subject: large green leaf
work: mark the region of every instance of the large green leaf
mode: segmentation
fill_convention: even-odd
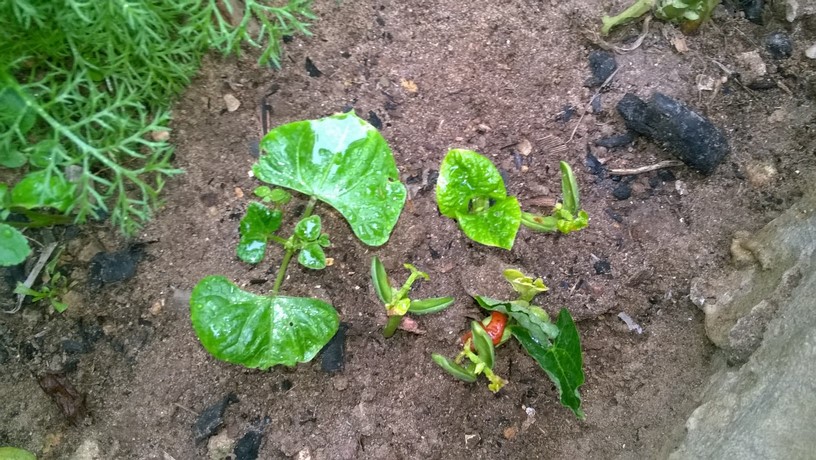
[[[26,260],[31,251],[30,247],[24,235],[18,230],[8,224],[0,223],[0,266],[10,266],[19,264]]]
[[[440,212],[444,215],[456,219],[464,233],[473,240],[485,245],[511,249],[521,222],[521,208],[516,198],[507,196],[503,180],[499,172],[489,159],[473,151],[454,149],[449,151],[442,163],[436,189],[436,197]]]
[[[252,264],[257,264],[263,259],[267,247],[269,236],[272,234],[280,227],[282,219],[282,213],[277,210],[272,210],[260,203],[255,202],[251,202],[248,207],[245,215],[240,222],[239,227],[240,240],[236,250],[238,257],[245,262]]]
[[[562,309],[556,323],[559,333],[552,345],[535,339],[526,328],[516,325],[509,326],[512,334],[538,363],[555,385],[559,393],[561,403],[572,410],[579,419],[583,419],[585,415],[581,408],[581,397],[578,389],[584,382],[584,373],[582,367],[582,354],[579,334],[574,322],[567,309]]]
[[[218,359],[252,368],[266,369],[277,364],[293,366],[299,362],[309,362],[335,334],[339,325],[338,315],[332,306],[318,299],[281,296],[261,296],[245,292],[222,276],[210,276],[201,280],[193,290],[190,303],[192,323],[197,335],[205,349]]]
[[[44,207],[49,207],[65,213],[74,202],[75,197],[74,192],[76,185],[55,174],[48,175],[46,171],[42,170],[29,173],[15,185],[11,193],[11,206],[29,209]]]
[[[399,181],[397,168],[389,147],[385,140],[375,128],[352,113],[345,113],[316,120],[295,122],[278,127],[267,134],[260,145],[264,153],[253,168],[255,176],[261,180],[275,185],[289,188],[317,198],[331,205],[342,214],[360,240],[369,245],[378,246],[386,242],[400,214],[406,198],[406,189]]]

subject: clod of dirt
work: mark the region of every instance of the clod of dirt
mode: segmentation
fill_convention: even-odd
[[[263,437],[263,430],[270,421],[271,420],[267,417],[260,421],[256,421],[250,429],[236,444],[233,452],[235,460],[257,460],[259,451]]]
[[[608,149],[613,149],[623,147],[628,145],[632,143],[635,138],[635,134],[628,130],[626,133],[607,136],[593,141],[596,146],[604,147]]]
[[[604,259],[600,259],[593,264],[596,274],[601,275],[612,275],[611,264],[609,261]]]
[[[100,287],[104,284],[127,280],[135,275],[137,265],[143,255],[144,246],[141,244],[135,244],[123,250],[111,253],[102,252],[98,253],[91,259],[89,267],[89,277],[88,282],[91,289],[96,289]]]
[[[324,372],[331,373],[342,371],[344,367],[345,342],[346,332],[350,325],[346,323],[341,323],[336,333],[328,343],[324,347],[321,353],[321,368]]]
[[[225,94],[223,97],[226,107],[228,112],[234,112],[240,107],[241,103],[234,95],[230,94]]]
[[[75,426],[87,415],[87,409],[85,403],[85,396],[78,392],[69,381],[64,373],[45,373],[37,379],[40,386],[52,399],[59,407],[70,423]]]
[[[632,189],[630,185],[626,183],[621,183],[614,189],[612,193],[613,197],[619,200],[625,200],[630,198],[632,193]]]
[[[379,117],[374,111],[369,111],[367,120],[372,126],[378,130],[381,130],[383,126],[382,120]]]
[[[600,86],[614,73],[618,66],[615,57],[614,53],[603,50],[594,50],[588,55],[589,65],[592,75],[585,83],[585,86],[590,87]]]
[[[322,72],[320,71],[309,57],[306,57],[305,62],[305,68],[309,76],[315,78],[322,76]]]
[[[741,7],[745,14],[746,19],[754,23],[761,25],[764,23],[762,16],[763,11],[764,7],[764,0],[740,0],[739,3]]]
[[[678,101],[656,91],[652,96],[648,103],[628,92],[617,105],[617,109],[623,118],[628,128],[648,137],[660,144],[666,145],[680,159],[689,166],[709,175],[722,161],[730,149],[724,134],[708,119],[692,110]]]
[[[789,35],[783,32],[775,32],[768,35],[765,40],[766,48],[774,59],[782,59],[789,58],[793,52],[793,46],[792,41]]]
[[[199,416],[193,426],[194,435],[196,443],[200,443],[214,434],[223,423],[223,416],[226,409],[229,405],[238,401],[237,395],[229,393],[218,402],[206,408]]]

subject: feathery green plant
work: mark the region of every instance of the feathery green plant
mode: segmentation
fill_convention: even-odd
[[[151,216],[166,178],[181,172],[170,165],[173,149],[166,141],[172,98],[183,90],[197,70],[204,52],[213,47],[226,54],[239,52],[242,43],[264,49],[258,63],[280,65],[280,38],[295,33],[309,34],[306,21],[316,18],[310,9],[312,0],[291,0],[279,7],[260,0],[177,0],[173,1],[153,0],[16,0],[0,4],[0,163],[3,168],[20,168],[18,173],[3,173],[3,179],[24,177],[16,184],[0,184],[10,191],[0,195],[0,220],[6,220],[12,211],[27,216],[38,210],[39,224],[48,224],[48,211],[70,216],[80,223],[91,217],[107,217],[129,235]],[[38,186],[22,185],[31,174],[36,174]]]

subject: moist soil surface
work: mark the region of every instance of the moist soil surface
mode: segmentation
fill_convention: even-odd
[[[616,57],[619,69],[590,110],[588,53],[599,48],[585,29],[598,29],[602,12],[623,8],[620,1],[365,1],[319,3],[312,36],[286,40],[282,70],[257,67],[253,53],[237,58],[209,57],[190,89],[176,103],[171,138],[176,147],[175,164],[186,172],[165,185],[165,205],[134,240],[125,241],[103,223],[55,231],[62,242],[61,268],[78,284],[64,297],[70,307],[57,315],[41,304],[25,304],[21,313],[0,315],[0,444],[27,448],[44,458],[189,459],[210,457],[207,440],[196,442],[193,426],[199,414],[231,393],[238,399],[225,410],[220,440],[260,439],[258,458],[371,459],[454,458],[656,458],[671,450],[719,358],[705,335],[702,312],[688,299],[691,280],[729,270],[729,245],[735,231],[756,231],[796,200],[814,179],[814,70],[802,51],[815,40],[813,23],[783,23],[766,14],[766,25],[756,25],[725,6],[696,35],[682,36],[675,27],[653,22],[640,47]],[[270,108],[270,127],[352,109],[382,129],[411,195],[388,244],[374,249],[359,242],[337,212],[322,204],[316,208],[334,245],[326,251],[334,264],[319,272],[291,265],[282,293],[322,298],[335,306],[347,328],[343,370],[333,373],[321,371],[320,359],[290,369],[252,370],[215,360],[202,348],[191,327],[188,300],[192,287],[206,275],[222,274],[256,294],[270,291],[282,253],[276,249],[256,268],[237,261],[238,224],[259,182],[248,175],[261,137],[260,107]],[[510,298],[501,270],[511,267],[542,278],[551,289],[537,299],[552,315],[565,306],[577,320],[584,350],[583,422],[559,404],[555,388],[534,361],[513,341],[499,349],[496,371],[510,383],[494,396],[484,380],[468,385],[444,373],[429,359],[432,352],[453,356],[470,319],[484,316],[468,294]],[[433,186],[442,157],[450,147],[475,149],[493,159],[524,208],[544,212],[560,194],[559,159],[573,164],[591,222],[587,229],[567,236],[521,231],[511,252],[474,243],[436,209]],[[593,158],[613,169],[645,166],[673,158],[670,152],[643,137],[617,150],[597,147],[595,140],[627,130],[614,106],[627,91],[646,99],[656,90],[678,99],[711,119],[727,135],[732,151],[708,177],[684,166],[629,176],[599,172]],[[402,264],[409,261],[432,276],[413,290],[418,297],[454,295],[456,304],[442,313],[415,318],[421,333],[401,331],[388,340],[380,334],[386,317],[369,282],[369,263],[379,255],[396,284],[406,279]],[[89,261],[96,252],[120,250],[138,242],[142,256],[134,278],[93,289],[87,282]],[[69,420],[36,380],[48,372],[59,372],[85,399],[85,412]],[[778,30],[793,38],[793,57],[775,59],[765,47],[766,35]],[[749,86],[750,68],[739,55],[755,51],[766,65],[765,85]],[[634,23],[614,33],[609,42],[631,47],[642,26]],[[285,207],[291,222],[306,202],[298,196]],[[617,314],[627,313],[643,331],[630,330]],[[241,101],[238,110],[227,111],[225,94]]]

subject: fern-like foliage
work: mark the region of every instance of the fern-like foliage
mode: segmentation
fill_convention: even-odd
[[[259,63],[280,65],[280,37],[298,32],[309,34],[305,20],[314,19],[310,0],[289,0],[283,7],[256,0],[15,0],[0,3],[0,119],[0,166],[48,178],[38,190],[14,188],[0,204],[2,210],[49,208],[73,216],[78,223],[90,217],[107,216],[126,233],[131,233],[147,220],[159,202],[159,194],[166,179],[181,172],[170,165],[173,149],[159,133],[168,130],[170,104],[174,96],[184,89],[198,68],[203,54],[212,47],[226,53],[238,53],[242,43],[263,49]],[[59,192],[72,194],[56,201],[52,195]],[[53,207],[52,202],[66,203],[65,209]]]

